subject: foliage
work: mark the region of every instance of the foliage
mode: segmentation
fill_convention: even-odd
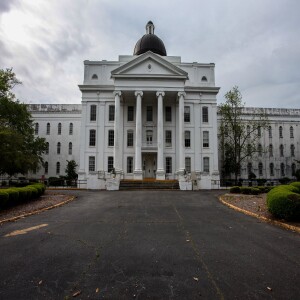
[[[76,162],[75,161],[75,160],[68,161],[67,159],[67,165],[65,171],[66,174],[66,178],[69,180],[76,180],[78,176],[76,172],[76,167],[78,166]]]
[[[8,193],[6,191],[2,190],[0,190],[0,208],[1,208],[5,207],[8,201],[9,197]]]
[[[230,193],[240,193],[241,191],[241,190],[240,186],[234,186],[230,188]]]
[[[267,203],[268,209],[274,216],[278,218],[282,218],[286,220],[300,220],[300,182],[289,185],[281,185],[274,188],[267,194]]]
[[[251,158],[259,152],[258,145],[258,141],[264,129],[266,129],[268,125],[268,120],[266,115],[261,108],[253,117],[249,117],[246,121],[243,115],[243,110],[245,106],[242,100],[242,96],[237,86],[225,94],[226,101],[220,105],[219,110],[221,122],[219,129],[220,143],[220,150],[223,156],[222,163],[223,161],[222,169],[223,175],[230,175],[233,173],[235,177],[235,182],[237,182],[243,160],[244,161]]]
[[[291,180],[291,179],[287,177],[282,177],[284,178],[280,178],[279,181],[281,184],[288,184]]]
[[[46,144],[43,138],[34,137],[34,131],[30,113],[27,110],[26,105],[21,103],[15,99],[15,95],[11,91],[14,86],[20,83],[11,69],[4,70],[0,69],[0,141],[1,139],[0,148],[1,157],[0,164],[0,174],[6,173],[11,176],[18,173],[25,174],[29,171],[36,171],[43,162],[41,154],[46,150]]]

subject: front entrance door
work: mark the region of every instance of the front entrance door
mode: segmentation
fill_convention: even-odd
[[[156,174],[156,154],[143,154],[143,170],[144,178],[155,178]]]

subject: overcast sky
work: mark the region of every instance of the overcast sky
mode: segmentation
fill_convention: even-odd
[[[239,86],[247,106],[300,108],[300,0],[253,0],[249,1],[235,0],[158,0],[50,0],[0,0],[0,68],[12,68],[23,84],[14,90],[17,96],[24,103],[81,103],[81,94],[77,85],[83,82],[83,60],[117,60],[120,54],[132,54],[136,42],[145,32],[145,25],[151,19],[155,25],[155,32],[164,42],[168,55],[181,56],[183,62],[215,63],[216,83],[221,89],[217,99],[219,103],[224,101],[224,94],[235,85]]]

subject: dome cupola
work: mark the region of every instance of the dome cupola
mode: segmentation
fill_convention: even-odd
[[[134,51],[134,55],[139,55],[144,53],[148,51],[151,51],[162,56],[166,56],[167,55],[165,47],[163,41],[154,34],[154,31],[155,27],[152,21],[149,21],[146,26],[146,34],[142,36],[142,38],[138,40],[138,41],[135,46]]]

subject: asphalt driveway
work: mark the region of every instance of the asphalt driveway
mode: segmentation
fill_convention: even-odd
[[[10,223],[3,224],[0,228],[0,299],[251,299],[300,299],[300,242],[298,234],[274,226],[234,211],[220,204],[215,196],[220,192],[212,191],[191,192],[171,191],[146,191],[100,192],[76,191],[77,199],[62,207]]]

